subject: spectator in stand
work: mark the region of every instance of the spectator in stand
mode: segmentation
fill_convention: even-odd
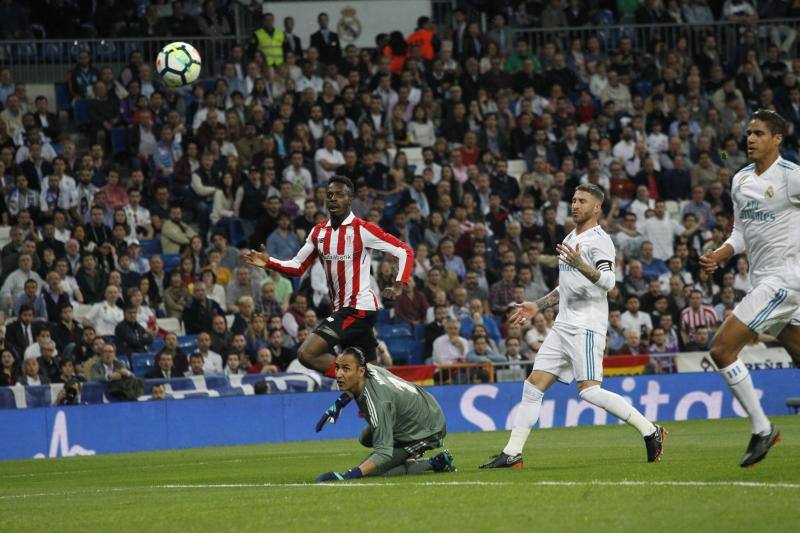
[[[204,376],[204,364],[205,362],[203,357],[199,352],[195,352],[190,355],[189,361],[189,368],[184,374],[185,377],[200,376]]]
[[[692,341],[698,328],[702,327],[715,332],[719,321],[714,308],[709,305],[703,303],[703,298],[701,290],[693,289],[689,298],[689,306],[681,311],[681,336],[684,344],[688,344]]]
[[[416,285],[412,276],[403,291],[397,298],[394,305],[397,320],[414,324],[424,324],[427,311],[429,307],[428,301],[423,292],[416,289]]]
[[[173,365],[172,355],[168,353],[164,353],[159,356],[157,365],[145,372],[144,379],[171,379],[181,377],[183,377],[183,373],[176,369]]]
[[[119,289],[113,285],[108,285],[104,292],[105,300],[94,304],[83,321],[84,326],[93,326],[98,336],[113,338],[115,333],[115,329],[118,324],[124,320],[124,312],[117,306],[117,302],[120,296]]]
[[[197,235],[194,229],[190,226],[182,221],[182,211],[180,206],[172,205],[169,211],[169,220],[165,221],[162,227],[161,234],[161,239],[162,249],[164,254],[173,254],[180,253],[183,247],[188,245],[191,238]]]
[[[218,304],[206,297],[206,288],[204,282],[197,282],[194,286],[194,293],[191,302],[183,311],[182,317],[186,330],[189,335],[211,330],[213,316],[225,314]]]
[[[89,381],[102,382],[107,382],[116,381],[133,376],[123,363],[116,358],[116,351],[113,343],[106,343],[103,347],[98,360],[90,369],[89,376]]]
[[[125,309],[124,314],[124,318],[115,328],[114,335],[117,345],[122,353],[129,355],[133,353],[140,353],[148,351],[148,346],[152,343],[153,339],[152,335],[137,321],[137,314],[139,310],[136,305],[130,304]]]
[[[156,366],[160,366],[160,358],[165,355],[171,356],[171,364],[179,375],[183,375],[189,368],[189,361],[186,354],[181,349],[178,344],[177,334],[173,332],[167,332],[164,337],[164,345],[160,351],[156,354],[154,361]]]
[[[469,347],[467,340],[459,335],[459,323],[454,319],[448,319],[445,323],[445,333],[434,340],[432,349],[433,363],[440,366],[444,366],[465,361]]]
[[[18,379],[18,383],[23,386],[35,386],[49,384],[49,380],[40,369],[38,361],[36,358],[29,358],[24,361],[22,365],[22,373]]]
[[[197,337],[196,349],[192,355],[199,354],[203,357],[203,373],[206,375],[222,375],[224,362],[221,355],[211,350],[211,340],[210,335],[206,332],[201,332]]]

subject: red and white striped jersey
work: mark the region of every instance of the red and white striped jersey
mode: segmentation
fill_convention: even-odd
[[[351,213],[338,228],[333,228],[329,219],[317,225],[310,231],[304,244],[292,260],[278,260],[271,257],[267,266],[289,276],[301,276],[312,264],[315,258],[320,257],[328,281],[328,285],[333,311],[348,307],[360,310],[374,311],[378,309],[378,302],[374,293],[370,288],[370,273],[371,259],[368,249],[380,250],[399,258],[399,267],[397,281],[408,283],[414,262],[414,253],[408,245],[374,224],[363,220]]]
[[[688,332],[691,336],[698,327],[711,327],[717,324],[718,318],[713,307],[702,303],[700,307],[696,312],[690,306],[682,311],[680,317],[682,330]]]

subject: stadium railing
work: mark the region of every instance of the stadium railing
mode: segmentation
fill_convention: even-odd
[[[548,42],[557,42],[567,51],[571,39],[579,37],[585,40],[591,36],[597,36],[606,50],[618,46],[622,37],[631,37],[634,49],[650,51],[656,39],[662,40],[669,51],[681,37],[686,37],[691,54],[699,52],[703,45],[703,38],[708,34],[715,35],[722,55],[732,54],[739,42],[741,33],[746,29],[751,29],[756,33],[758,46],[762,52],[769,42],[770,30],[779,25],[800,31],[800,18],[794,19],[766,20],[750,25],[744,25],[727,21],[717,21],[707,24],[602,24],[579,27],[513,29],[515,36],[526,38],[535,50]],[[161,47],[177,38],[166,37],[142,38],[59,40],[7,40],[0,43],[0,63],[14,69],[14,78],[31,83],[51,83],[66,80],[69,71],[75,63],[79,52],[85,50],[90,52],[96,65],[111,66],[117,73],[127,62],[128,55],[134,50],[142,51],[146,61],[153,63]],[[179,39],[193,44],[203,56],[203,78],[212,78],[218,75],[221,62],[228,57],[233,46],[246,44],[246,38],[232,35],[223,37],[192,36]],[[448,2],[439,2],[444,6]]]
[[[136,50],[143,52],[144,60],[153,66],[161,47],[177,39],[169,37],[135,37],[116,39],[49,40],[7,40],[0,42],[0,64],[11,68],[15,79],[31,84],[40,84],[66,81],[70,70],[76,64],[78,55],[81,51],[89,51],[95,67],[110,66],[116,75],[127,64],[130,53]],[[201,55],[203,62],[202,78],[212,78],[218,75],[222,61],[229,57],[232,49],[235,45],[247,44],[243,40],[235,36],[218,37],[194,36],[179,39],[191,43]]]
[[[450,365],[437,365],[436,368],[435,380],[437,385],[450,384],[462,384],[473,383],[477,381],[491,383],[493,383],[495,378],[494,374],[495,370],[492,363],[459,363]]]
[[[686,37],[690,53],[694,55],[702,50],[704,37],[710,34],[715,36],[722,57],[731,57],[736,47],[741,41],[741,34],[748,29],[754,31],[759,52],[764,53],[770,38],[770,30],[780,26],[786,26],[795,30],[800,29],[800,18],[773,20],[763,20],[748,25],[720,20],[712,23],[690,24],[604,24],[602,18],[596,18],[594,26],[551,28],[534,28],[514,29],[515,38],[526,38],[533,50],[538,50],[544,43],[555,41],[567,52],[572,39],[580,38],[585,42],[588,37],[597,35],[605,51],[618,47],[623,37],[630,37],[634,49],[651,52],[656,40],[662,40],[667,50],[671,50],[681,37]]]

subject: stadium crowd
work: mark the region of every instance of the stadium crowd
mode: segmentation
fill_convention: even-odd
[[[250,41],[234,47],[206,82],[181,90],[165,87],[140,51],[119,71],[93,63],[90,53],[82,51],[66,77],[72,100],[88,105],[88,125],[55,114],[46,97],[28,94],[26,84],[9,66],[0,71],[0,201],[10,240],[2,249],[0,307],[9,319],[0,342],[0,385],[62,382],[77,374],[90,380],[113,381],[131,375],[123,356],[148,351],[159,331],[156,317],[180,318],[187,333],[197,335],[195,347],[181,350],[174,333],[166,334],[149,377],[275,372],[297,367],[296,349],[331,306],[324,271],[318,264],[299,281],[239,265],[239,248],[265,246],[271,257],[292,258],[315,224],[325,219],[325,183],[335,173],[355,182],[354,212],[410,244],[416,253],[412,281],[382,319],[424,326],[424,358],[440,363],[532,360],[553,322],[555,312],[548,308],[524,328],[505,323],[514,303],[541,297],[558,284],[556,246],[572,228],[569,202],[578,183],[596,183],[607,192],[602,224],[617,246],[616,286],[609,294],[608,354],[650,354],[650,372],[675,371],[670,353],[706,349],[715,330],[749,288],[747,257],[737,257],[711,276],[698,268],[698,256],[724,242],[732,227],[731,176],[745,163],[744,136],[749,113],[758,108],[776,109],[790,121],[784,156],[796,158],[800,117],[800,60],[788,60],[795,34],[777,30],[764,37],[747,26],[756,19],[799,12],[798,2],[759,2],[759,11],[747,0],[584,2],[512,2],[491,18],[486,32],[467,10],[456,10],[447,29],[422,16],[414,33],[381,35],[374,50],[343,44],[322,12],[314,35],[295,35],[293,19],[278,21],[268,13]],[[637,42],[623,31],[613,43],[599,35],[571,38],[560,32],[534,50],[511,27],[587,25],[601,16],[640,22],[708,22],[719,16],[741,23],[741,41],[732,57],[723,55],[712,33],[705,36],[701,53],[688,54],[685,34],[672,41]],[[158,2],[148,5],[141,23],[149,36],[225,35],[229,29],[215,2]],[[376,295],[395,278],[397,265],[375,254],[373,283]],[[117,16],[135,2],[117,2],[126,8],[95,20],[98,34],[133,31]],[[25,28],[19,3],[3,3],[2,25],[7,36]],[[110,156],[112,135],[121,130],[128,142],[122,154]],[[383,364],[392,362],[385,345],[381,346]]]

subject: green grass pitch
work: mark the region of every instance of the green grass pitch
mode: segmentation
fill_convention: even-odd
[[[737,467],[750,433],[746,419],[666,423],[669,434],[663,462],[647,465],[643,443],[634,430],[622,425],[542,430],[534,430],[525,450],[525,470],[478,471],[477,465],[502,448],[508,432],[454,434],[447,437],[447,446],[454,454],[459,473],[376,479],[326,486],[309,484],[317,474],[331,470],[343,470],[359,463],[366,453],[355,440],[345,440],[215,448],[0,463],[0,531],[165,531],[277,531],[596,531],[800,531],[800,416],[773,418],[784,436],[765,461],[748,470]]]

